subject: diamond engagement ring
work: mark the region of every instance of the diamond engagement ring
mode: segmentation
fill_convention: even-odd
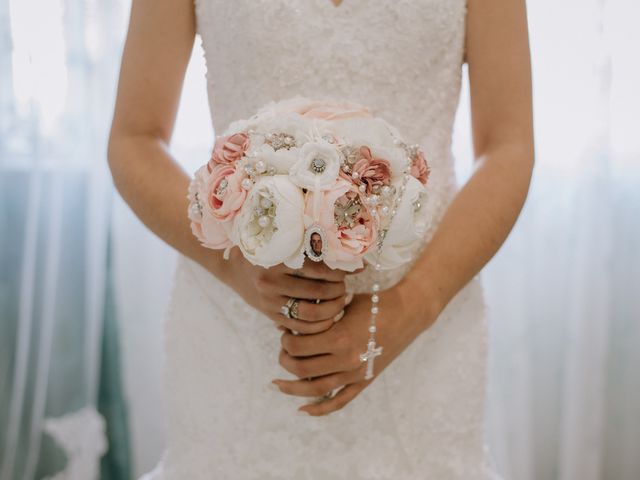
[[[282,306],[280,310],[283,315],[289,318],[298,319],[298,310],[299,300],[293,297],[288,300],[286,304]]]

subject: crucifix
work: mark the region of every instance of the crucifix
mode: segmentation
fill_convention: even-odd
[[[365,376],[365,381],[374,377],[373,373],[374,361],[375,357],[381,355],[382,350],[381,346],[376,347],[375,339],[370,338],[367,345],[367,351],[360,354],[360,358],[361,362],[367,362],[367,368]]]

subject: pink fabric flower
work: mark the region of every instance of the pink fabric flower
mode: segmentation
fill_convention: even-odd
[[[232,246],[228,233],[230,229],[230,222],[221,222],[214,217],[210,208],[207,204],[208,188],[211,178],[206,165],[199,168],[195,173],[194,180],[190,183],[188,197],[190,201],[189,215],[191,231],[202,244],[203,246],[214,249],[223,249]],[[196,209],[196,205],[201,206]]]
[[[430,172],[427,162],[425,158],[422,150],[418,150],[412,164],[410,172],[412,176],[419,180],[424,186],[427,183]]]
[[[352,183],[338,177],[334,186],[328,190],[309,192],[305,202],[305,214],[310,225],[316,223],[325,231],[329,245],[323,260],[331,268],[337,268],[348,271],[353,271],[363,266],[363,256],[374,243],[377,236],[376,224],[369,208],[362,204],[353,219],[352,225],[339,225],[336,221],[336,211],[342,211],[342,207],[351,200],[360,197],[356,188]]]
[[[216,165],[223,164],[233,164],[241,158],[249,147],[249,135],[243,132],[224,137],[220,137],[216,142],[209,163],[209,171],[212,171]]]
[[[366,187],[366,193],[371,194],[375,186],[381,187],[385,185],[389,185],[391,181],[391,166],[387,160],[380,158],[374,158],[370,148],[366,146],[361,146],[360,149],[361,158],[353,165],[350,180],[356,185],[364,184]],[[343,177],[347,176],[345,173]]]
[[[207,180],[206,186],[207,200],[207,204],[205,208],[208,208],[213,218],[221,222],[233,219],[242,206],[247,196],[247,191],[241,187],[241,182],[247,176],[242,169],[236,169],[235,165],[231,164],[219,164],[214,166]]]

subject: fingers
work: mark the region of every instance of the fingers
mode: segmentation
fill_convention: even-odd
[[[330,353],[335,355],[344,361],[344,366],[350,369],[357,368],[359,360],[359,354],[354,347],[354,341],[345,329],[335,328],[323,335],[299,336],[286,332],[281,335],[281,348],[293,357],[307,357]]]
[[[349,384],[357,382],[364,379],[366,365],[363,364],[363,367],[353,371],[336,373],[314,378],[310,380],[287,380],[277,379],[272,381],[283,393],[296,396],[309,397],[315,397],[324,395],[334,390]]]
[[[297,311],[297,317],[299,320],[314,321],[332,319],[338,315],[343,310],[347,304],[347,295],[342,296],[332,300],[322,301],[319,304],[314,301],[303,300],[299,300]],[[283,303],[286,303],[287,299],[286,297],[280,297],[283,299]]]
[[[346,272],[338,269],[332,269],[323,262],[315,262],[305,259],[302,269],[294,270],[290,269],[287,273],[290,275],[309,279],[322,280],[332,282],[343,282]]]
[[[312,322],[303,320],[291,319],[279,314],[279,318],[276,319],[275,322],[286,329],[297,332],[304,335],[298,335],[300,336],[320,333],[329,329],[334,323],[333,319]]]
[[[347,355],[321,354],[313,356],[299,357],[290,355],[285,349],[281,349],[279,357],[279,363],[284,369],[300,378],[305,378],[316,377],[338,372],[351,371],[360,368],[361,364],[360,360],[357,355]]]
[[[364,380],[354,383],[352,383],[343,388],[333,397],[318,403],[304,405],[298,408],[299,411],[303,411],[313,416],[320,416],[328,414],[343,408],[359,394],[370,382]]]
[[[308,300],[332,300],[345,295],[346,287],[344,282],[330,282],[297,277],[289,275],[284,275],[275,282],[273,286],[276,293],[282,296]]]

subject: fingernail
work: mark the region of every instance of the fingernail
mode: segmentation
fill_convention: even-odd
[[[341,312],[334,317],[333,321],[336,322],[337,322],[342,319],[345,313],[344,309],[343,311],[342,309]]]
[[[354,294],[352,293],[348,293],[345,299],[345,305],[349,305],[352,301],[354,297]]]
[[[309,413],[307,411],[303,410],[297,410],[296,413],[296,415],[301,416],[305,416],[305,417],[309,416]]]

